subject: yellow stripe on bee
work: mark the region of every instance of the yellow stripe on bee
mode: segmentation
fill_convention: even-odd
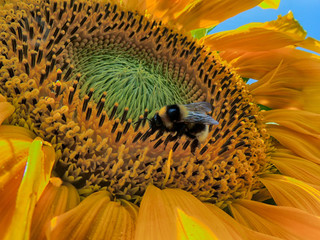
[[[187,109],[184,105],[179,105],[181,119],[183,120],[184,119],[187,117],[189,111]]]
[[[167,107],[162,107],[159,111],[159,113],[158,113],[161,118],[163,118],[167,115],[166,114]]]
[[[158,113],[161,118],[161,119],[163,122],[164,126],[168,128],[169,129],[170,129],[174,126],[173,125],[169,118],[168,119],[167,110],[167,106],[164,107],[159,110],[159,113]]]

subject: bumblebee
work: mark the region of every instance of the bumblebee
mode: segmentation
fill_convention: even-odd
[[[198,102],[184,105],[176,105],[178,104],[163,106],[153,117],[149,122],[150,129],[149,136],[158,130],[159,130],[159,137],[165,132],[175,132],[175,135],[171,137],[170,141],[174,141],[184,135],[193,140],[191,146],[191,150],[193,154],[196,147],[197,147],[206,140],[209,132],[209,125],[216,125],[219,123],[209,115],[205,114],[213,110],[210,104],[206,102]]]

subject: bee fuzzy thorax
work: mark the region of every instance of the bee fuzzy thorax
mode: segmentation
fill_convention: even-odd
[[[158,113],[162,120],[164,125],[167,129],[172,129],[175,122],[179,122],[180,121],[187,115],[187,111],[185,107],[182,105],[169,105],[160,109]]]

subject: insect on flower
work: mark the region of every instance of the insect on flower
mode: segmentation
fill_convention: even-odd
[[[213,110],[210,104],[206,102],[198,102],[184,105],[180,105],[176,104],[164,106],[157,112],[149,122],[150,129],[147,132],[148,137],[158,130],[159,132],[154,140],[160,137],[165,132],[175,132],[175,135],[170,138],[170,141],[174,141],[184,135],[193,140],[191,146],[191,150],[194,154],[196,147],[197,147],[206,140],[209,132],[209,125],[218,125],[218,122],[210,116],[205,114]]]

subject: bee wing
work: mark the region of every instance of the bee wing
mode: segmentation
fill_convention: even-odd
[[[193,112],[197,112],[206,113],[212,111],[212,107],[210,103],[206,102],[195,102],[197,103],[192,103],[184,105],[188,111]]]
[[[189,112],[187,116],[183,119],[183,122],[188,123],[201,123],[207,125],[215,125],[220,124],[210,116],[200,112]]]

